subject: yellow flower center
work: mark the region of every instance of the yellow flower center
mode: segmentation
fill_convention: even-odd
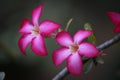
[[[73,53],[77,51],[78,51],[79,47],[78,44],[74,43],[76,44],[72,44],[70,47],[71,52]]]
[[[38,35],[40,31],[38,26],[35,26],[32,30],[32,34],[34,35]]]

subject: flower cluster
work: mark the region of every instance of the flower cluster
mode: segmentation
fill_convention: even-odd
[[[73,35],[73,39],[70,34],[66,31],[65,30],[57,31],[56,30],[60,28],[61,25],[57,23],[50,20],[45,20],[39,23],[39,18],[41,14],[43,8],[43,4],[33,10],[32,13],[32,21],[31,23],[28,19],[24,19],[22,22],[21,27],[19,31],[20,35],[21,33],[22,35],[19,40],[18,43],[20,49],[23,54],[26,54],[26,50],[27,46],[31,43],[31,48],[34,53],[41,56],[45,56],[48,55],[47,50],[44,39],[45,38],[53,34],[54,31],[56,31],[56,33],[54,37],[57,43],[63,47],[53,51],[52,57],[53,61],[53,62],[56,66],[60,65],[63,61],[67,59],[67,68],[70,73],[76,75],[81,74],[83,66],[83,64],[82,57],[84,56],[88,58],[92,58],[97,56],[99,54],[99,50],[96,47],[96,46],[91,43],[87,42],[84,42],[83,40],[89,37],[93,32],[92,30],[78,30],[74,36]]]

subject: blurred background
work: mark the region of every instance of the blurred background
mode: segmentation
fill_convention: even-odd
[[[65,63],[64,63],[58,67],[55,67],[52,62],[51,55],[54,49],[58,48],[57,44],[55,43],[53,39],[45,39],[47,46],[47,48],[49,55],[45,57],[39,56],[37,56],[31,51],[30,46],[27,49],[27,56],[23,55],[20,51],[17,44],[18,40],[21,35],[18,32],[21,22],[24,18],[27,18],[31,20],[31,11],[42,3],[44,3],[44,6],[42,14],[40,21],[47,19],[49,19],[62,24],[63,29],[66,25],[66,24],[70,18],[73,18],[73,21],[70,26],[69,31],[72,36],[78,29],[83,29],[83,25],[88,22],[94,25],[93,29],[94,29],[96,37],[97,37],[97,45],[98,45],[111,38],[117,34],[112,32],[114,31],[113,30],[114,26],[107,15],[106,12],[111,11],[120,12],[120,1],[118,0],[0,0],[0,71],[4,71],[6,73],[5,80],[50,80],[60,71],[65,67]],[[120,80],[120,42],[116,44],[115,44],[108,48],[103,51],[107,54],[109,55],[103,57],[105,62],[102,66],[100,63],[97,67],[94,66],[92,70],[87,74],[83,74],[79,76],[69,75],[63,80]]]

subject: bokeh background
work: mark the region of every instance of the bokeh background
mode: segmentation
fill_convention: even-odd
[[[53,39],[45,39],[47,45],[47,49],[49,53],[49,55],[45,57],[37,56],[31,51],[30,46],[27,49],[27,56],[23,55],[20,51],[18,47],[17,42],[20,36],[21,36],[18,32],[21,22],[24,18],[29,18],[31,21],[31,11],[42,3],[44,3],[44,6],[42,14],[40,21],[47,19],[49,19],[57,22],[61,24],[62,24],[63,29],[66,25],[67,21],[71,18],[73,18],[73,21],[70,26],[69,31],[72,36],[78,29],[83,29],[83,25],[88,22],[92,23],[94,26],[93,28],[95,32],[95,34],[97,38],[97,45],[98,45],[111,38],[117,34],[112,32],[114,27],[106,13],[106,12],[111,11],[120,12],[120,1],[118,0],[0,0],[0,71],[4,71],[6,74],[5,80],[50,80],[61,70],[65,67],[65,63],[64,63],[58,67],[55,67],[52,62],[51,55],[54,49],[58,48],[57,44],[55,43]],[[109,55],[104,56],[104,61],[106,62],[102,65],[99,64],[96,68],[95,65],[92,70],[87,74],[83,74],[79,76],[69,75],[63,80],[120,80],[120,42],[104,50],[104,52]]]

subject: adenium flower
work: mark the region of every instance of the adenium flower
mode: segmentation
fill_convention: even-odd
[[[107,12],[108,15],[115,26],[114,31],[115,32],[120,32],[120,13],[114,12]]]
[[[53,31],[57,30],[60,26],[60,24],[58,24],[52,21],[48,20],[44,20],[43,22],[39,23],[38,24],[39,18],[40,16],[42,11],[43,5],[38,6],[40,7],[35,8],[32,12],[32,24],[28,19],[24,19],[22,22],[21,27],[19,31],[19,33],[23,34],[22,35],[19,40],[18,43],[20,49],[22,53],[26,54],[26,51],[25,51],[28,45],[31,43],[31,48],[34,53],[38,55],[45,56],[47,55],[47,52],[44,40],[43,38],[50,35]]]
[[[64,31],[59,32],[56,36],[56,39],[57,43],[61,45],[63,47],[61,48],[60,48],[54,51],[52,56],[53,62],[56,66],[59,66],[63,61],[67,59],[67,68],[70,73],[76,75],[80,74],[82,71],[83,64],[82,63],[82,56],[89,57],[87,58],[92,58],[96,56],[97,54],[98,56],[99,50],[92,44],[87,42],[83,42],[83,40],[92,34],[92,31],[88,30],[80,30],[74,35],[73,39],[68,32]]]

